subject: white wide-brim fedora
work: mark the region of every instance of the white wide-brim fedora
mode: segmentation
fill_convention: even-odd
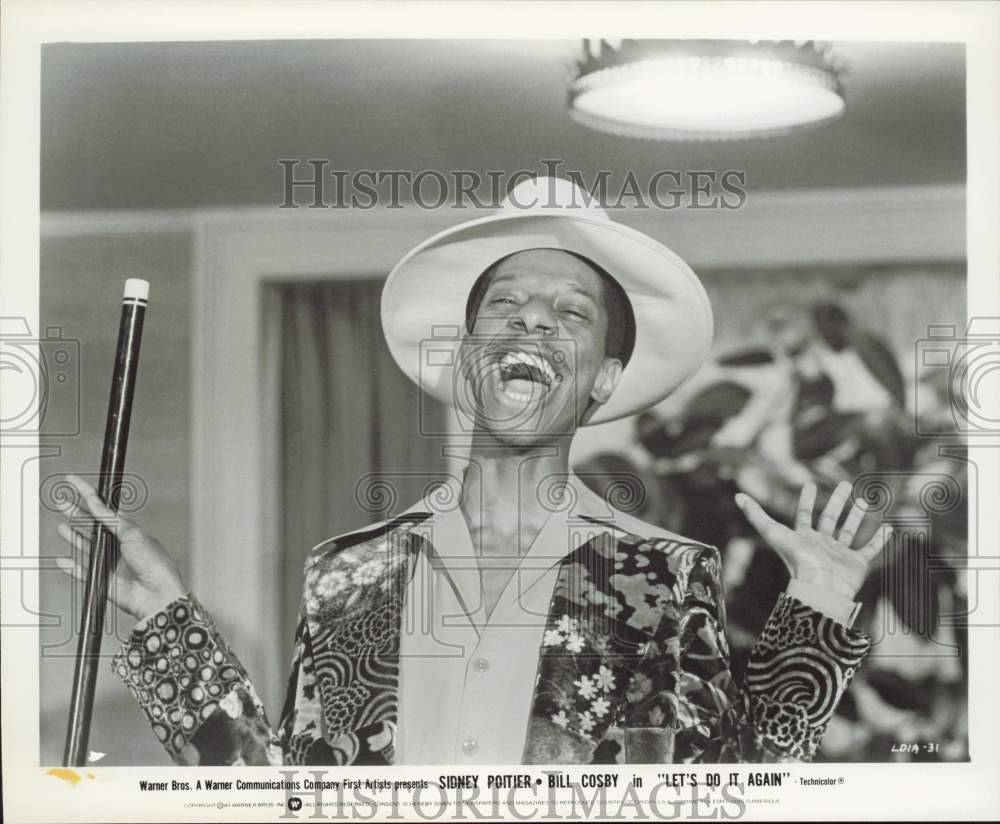
[[[612,397],[585,422],[591,426],[640,412],[664,399],[693,375],[706,358],[712,340],[713,318],[709,300],[697,275],[677,254],[651,237],[611,220],[581,188],[562,178],[537,177],[516,185],[496,213],[460,224],[436,234],[409,252],[389,273],[382,292],[381,319],[388,347],[403,372],[431,395],[453,406],[459,345],[465,332],[466,305],[473,284],[491,264],[512,253],[538,248],[559,249],[584,255],[606,270],[620,283],[631,303],[635,319],[635,347]]]

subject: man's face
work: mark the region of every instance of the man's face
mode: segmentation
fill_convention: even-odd
[[[808,317],[799,307],[783,304],[778,304],[769,308],[763,319],[762,328],[762,335],[776,348],[787,355],[795,355],[802,351],[810,342],[812,335],[812,330]]]
[[[622,372],[620,360],[605,357],[605,339],[609,323],[601,277],[580,259],[560,250],[529,250],[510,256],[496,269],[484,293],[471,333],[463,342],[460,363],[479,426],[503,442],[527,445],[544,442],[554,435],[572,435],[591,401],[607,402]]]

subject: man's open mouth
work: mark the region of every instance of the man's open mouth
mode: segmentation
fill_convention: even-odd
[[[542,387],[547,392],[558,378],[556,371],[548,360],[542,355],[519,349],[506,349],[497,360],[502,391],[513,400],[526,403]]]

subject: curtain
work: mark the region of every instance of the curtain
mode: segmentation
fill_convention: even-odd
[[[379,311],[382,282],[370,279],[276,286],[280,308],[280,458],[280,540],[284,554],[280,636],[285,647],[284,661],[289,659],[302,588],[303,563],[311,548],[328,538],[388,518],[415,503],[444,472],[443,438],[420,434],[422,420],[425,432],[443,433],[446,419],[443,407],[420,392],[398,368],[383,339]]]

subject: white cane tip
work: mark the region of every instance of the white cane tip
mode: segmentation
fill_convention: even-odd
[[[146,301],[149,295],[149,282],[145,280],[132,278],[125,281],[123,299],[134,299]]]

